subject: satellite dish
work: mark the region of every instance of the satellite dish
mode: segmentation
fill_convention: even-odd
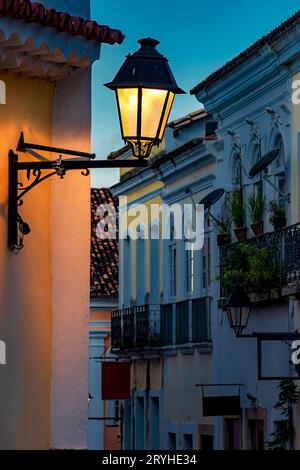
[[[224,189],[222,188],[221,188],[213,191],[207,195],[204,198],[203,197],[199,203],[204,205],[204,209],[208,209],[212,206],[222,197],[224,193]]]
[[[278,149],[274,149],[266,154],[257,162],[254,165],[251,169],[248,176],[252,177],[256,176],[259,173],[266,169],[275,159],[279,154],[279,149],[277,148]]]

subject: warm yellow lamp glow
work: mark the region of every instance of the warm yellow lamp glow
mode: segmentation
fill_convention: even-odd
[[[142,159],[150,156],[151,150],[154,145],[159,145],[162,141],[172,106],[175,94],[181,94],[185,92],[178,87],[170,68],[167,59],[155,49],[159,42],[151,38],[145,38],[138,41],[141,47],[133,55],[129,54],[112,82],[105,84],[110,89],[115,91],[117,100],[122,136],[124,141],[130,144],[134,156]]]
[[[157,145],[162,141],[165,129],[174,99],[174,93],[167,90],[163,90],[148,88],[120,88],[116,90],[122,131],[122,136],[124,140],[131,143],[133,150],[134,156],[148,156],[153,145]]]

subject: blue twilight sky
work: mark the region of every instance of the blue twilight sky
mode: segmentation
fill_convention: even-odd
[[[92,142],[93,150],[99,158],[105,158],[110,152],[119,148],[123,145],[120,135],[118,117],[113,93],[101,85],[112,80],[128,52],[134,52],[138,47],[136,40],[143,37],[154,37],[160,41],[159,49],[169,60],[178,85],[186,91],[187,95],[176,96],[171,118],[176,118],[199,108],[199,104],[193,96],[189,95],[189,90],[209,74],[294,13],[300,8],[299,0],[253,0],[246,2],[239,0],[215,0],[210,2],[202,0],[153,0],[149,1],[127,0],[115,0],[111,1],[91,0],[91,17],[101,24],[106,24],[113,28],[121,29],[126,37],[123,45],[102,45],[101,59],[93,66],[93,86],[92,93],[93,113]],[[118,170],[106,170],[102,173],[98,170],[93,175],[92,182],[94,186],[109,186],[117,181]]]

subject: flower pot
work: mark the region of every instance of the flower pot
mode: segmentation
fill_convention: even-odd
[[[234,229],[235,234],[238,241],[246,240],[247,238],[247,227],[242,227],[244,228],[238,228]]]
[[[258,222],[251,224],[251,228],[254,235],[257,236],[261,235],[263,232],[263,222]]]
[[[217,246],[221,247],[222,246],[229,244],[231,241],[230,235],[228,234],[218,234],[217,237]]]
[[[280,217],[274,217],[274,219],[273,226],[275,230],[279,230],[285,227],[287,222],[286,218]]]

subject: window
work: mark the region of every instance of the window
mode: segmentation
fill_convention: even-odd
[[[158,450],[160,447],[160,430],[159,409],[159,398],[157,397],[151,397],[150,421],[150,448],[153,450]]]
[[[194,244],[192,244],[191,248],[193,249],[189,250],[185,249],[185,279],[186,293],[192,295],[194,292]]]
[[[205,237],[203,246],[201,252],[201,260],[202,276],[201,274],[202,282],[202,289],[205,290],[209,289],[211,281],[211,245],[210,238],[208,234],[206,234]]]
[[[183,434],[183,449],[186,450],[193,450],[193,435],[191,434]]]
[[[145,413],[144,398],[142,397],[137,397],[136,400],[136,417],[135,438],[135,446],[136,450],[144,450],[145,448]]]
[[[192,342],[202,342],[211,340],[211,303],[208,297],[192,300]]]
[[[275,160],[274,165],[275,183],[277,187],[281,193],[286,194],[287,188],[286,178],[285,157],[284,144],[281,135],[278,135],[274,142],[274,148],[279,150],[278,156]],[[286,209],[286,200],[284,196],[278,193],[277,195],[278,199],[278,203],[282,208]]]
[[[151,225],[150,254],[150,303],[155,304],[160,304],[160,240],[159,223],[153,222]]]
[[[274,143],[274,149],[278,149],[279,151],[278,155],[275,161],[275,168],[284,168],[285,164],[285,156],[283,140],[281,135],[278,135],[275,140]]]
[[[166,304],[161,306],[161,334],[162,344],[166,346],[166,345],[170,345],[173,344],[173,304]]]
[[[111,418],[113,418],[107,421],[107,426],[119,426],[120,408],[120,402],[117,400],[108,400],[107,403],[107,417]]]
[[[146,285],[146,250],[145,233],[142,227],[138,227],[139,236],[136,241],[136,299],[137,305],[142,305],[145,303]]]
[[[131,239],[129,234],[125,240],[124,238],[123,245],[124,252],[123,257],[124,261],[123,280],[123,298],[124,306],[126,307],[130,306],[132,294],[132,254]]]
[[[232,176],[231,174],[232,180],[232,185],[238,187],[240,187],[242,184],[242,173],[241,158],[240,154],[235,153],[233,156],[232,171]]]
[[[176,433],[168,433],[168,446],[169,450],[176,450]]]
[[[205,127],[205,133],[206,137],[213,135],[214,135],[218,127],[218,123],[215,121],[209,121],[211,122],[206,122]]]
[[[176,305],[176,344],[183,344],[188,342],[189,340],[189,301],[181,301],[183,302],[178,302]]]
[[[177,285],[176,280],[176,270],[177,254],[176,245],[175,232],[174,221],[172,221],[171,224],[170,234],[169,249],[169,288],[171,298],[176,296]]]

